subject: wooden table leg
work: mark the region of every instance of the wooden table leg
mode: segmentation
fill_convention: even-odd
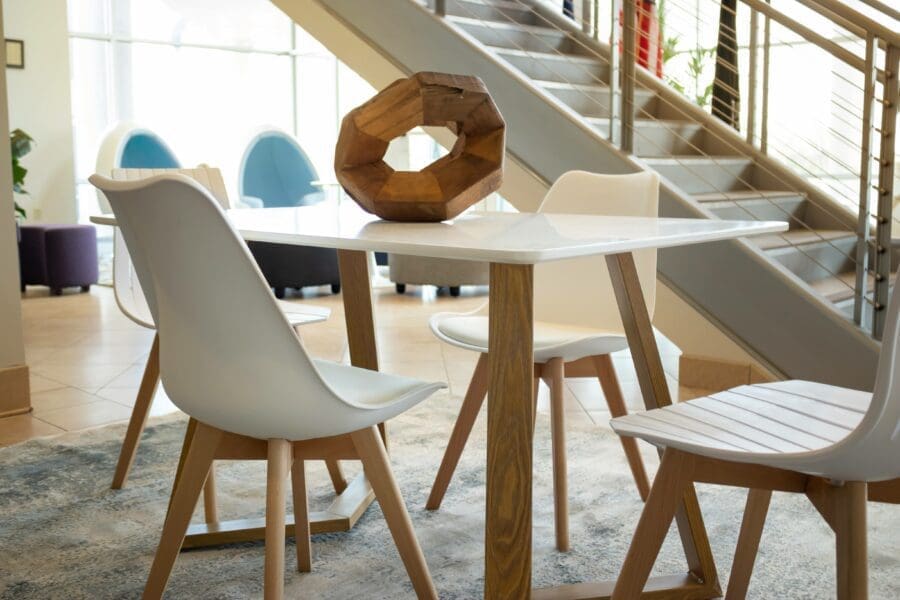
[[[648,410],[673,404],[667,382],[632,254],[624,253],[605,257],[632,356],[645,405]],[[691,484],[685,493],[683,501],[676,514],[676,520],[690,571],[694,578],[720,593],[716,569],[694,488]]]
[[[533,265],[490,264],[489,363],[485,567],[485,598],[524,599],[531,597],[532,517],[533,366]]]
[[[351,363],[355,366],[378,371],[378,360],[369,263],[366,251],[338,250],[338,258],[343,300]]]
[[[645,405],[649,409],[671,405],[672,401],[646,305],[632,254],[626,253],[607,256],[606,261],[621,316]],[[688,565],[688,573],[679,575],[664,575],[650,578],[643,590],[644,597],[696,600],[700,598],[717,598],[722,595],[716,569],[693,484],[689,484],[674,515]],[[615,586],[614,580],[565,585],[534,591],[533,600],[600,600],[609,598]]]

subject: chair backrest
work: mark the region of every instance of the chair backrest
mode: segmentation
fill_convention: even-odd
[[[129,122],[119,122],[108,131],[101,142],[96,161],[96,172],[104,176],[109,176],[114,168],[177,168],[181,165],[176,155],[161,137],[152,131]],[[107,213],[111,210],[104,196],[98,192],[98,199],[102,212]]]
[[[830,466],[854,475],[853,479],[873,481],[900,478],[900,379],[900,307],[900,296],[894,287],[889,303],[875,383],[871,401],[864,417],[856,429],[847,437],[827,451],[827,460]]]
[[[297,440],[328,434],[341,424],[341,400],[322,379],[281,310],[247,248],[207,189],[181,174],[166,174],[139,181],[115,181],[94,175],[89,180],[106,194],[127,244],[159,330],[161,376],[169,397],[186,413],[219,429],[255,436],[273,436],[271,424],[282,422]],[[306,429],[302,438],[295,437],[298,429]]]
[[[600,256],[538,264],[535,268],[534,316],[535,320],[621,332],[623,328],[604,257]],[[656,217],[658,213],[659,177],[654,173],[642,173],[622,175],[597,174],[581,171],[570,171],[562,175],[547,193],[537,212],[617,216],[635,216]],[[651,318],[654,310],[656,290],[656,251],[652,249],[634,252],[638,274]]]
[[[294,138],[286,133],[276,130],[267,130],[255,136],[246,147],[239,171],[238,191],[241,197],[248,196],[261,199],[264,207],[297,206],[316,203],[322,199],[319,190],[311,183],[319,178],[312,163]]]
[[[154,328],[153,319],[120,229],[116,228],[114,232],[113,259],[113,285],[116,301],[124,314],[144,327]],[[113,168],[110,177],[115,180],[134,181],[165,173],[180,173],[192,178],[210,191],[223,208],[229,208],[229,202],[225,189],[224,181],[219,169],[205,166],[190,169],[168,168],[151,169],[147,168]]]

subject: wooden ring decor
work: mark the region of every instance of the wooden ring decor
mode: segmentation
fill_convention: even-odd
[[[505,145],[505,123],[483,82],[478,77],[426,72],[420,72],[406,79],[397,80],[365,103],[349,112],[343,120],[335,153],[335,170],[337,179],[348,194],[365,210],[387,220],[418,222],[436,222],[454,218],[467,208],[498,189],[501,185]],[[456,142],[448,154],[419,171],[395,171],[384,160],[390,141],[418,126],[445,126],[457,135]]]

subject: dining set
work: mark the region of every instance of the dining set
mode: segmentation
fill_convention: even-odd
[[[113,488],[124,487],[160,379],[173,403],[190,417],[158,546],[144,589],[144,598],[162,598],[180,550],[265,539],[264,592],[267,599],[283,598],[286,537],[295,537],[298,571],[313,570],[311,534],[350,530],[377,499],[417,598],[440,597],[391,467],[388,423],[446,386],[379,371],[370,252],[487,262],[490,266],[489,299],[475,312],[434,314],[429,327],[441,341],[479,354],[425,508],[438,511],[486,397],[487,435],[483,595],[490,599],[715,598],[723,594],[694,483],[747,487],[749,494],[725,597],[745,598],[773,490],[805,494],[836,534],[837,598],[867,598],[866,502],[899,502],[900,391],[891,377],[897,371],[900,298],[892,298],[875,389],[870,393],[799,380],[749,385],[674,404],[653,331],[657,250],[690,244],[717,244],[787,230],[786,222],[660,218],[656,174],[611,175],[572,171],[557,179],[536,213],[470,212],[445,222],[411,223],[381,220],[348,202],[277,208],[230,208],[217,168],[122,170],[112,178],[95,175],[89,179],[107,198],[113,213],[91,217],[94,223],[115,227],[114,287],[121,309],[156,334],[113,479]],[[532,589],[532,525],[533,447],[538,383],[549,385],[556,549],[569,550],[564,393],[565,377],[597,377],[644,508],[616,581],[567,583]],[[303,326],[330,318],[327,309],[276,300],[247,248],[247,241],[336,249],[351,365],[316,359],[303,345]],[[215,495],[215,461],[266,460],[265,518],[219,521]],[[629,349],[646,410],[628,413],[609,354]],[[326,461],[336,497],[326,511],[309,510],[305,461]],[[650,576],[662,543],[674,521],[687,567],[680,573]],[[661,463],[651,480],[636,441],[642,440],[658,448]],[[339,461],[361,461],[364,472],[347,482]],[[190,523],[202,494],[205,522]],[[286,514],[286,494],[292,495],[293,517]]]

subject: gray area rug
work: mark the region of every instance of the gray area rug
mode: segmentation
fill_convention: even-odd
[[[112,491],[109,486],[124,429],[124,425],[37,440],[0,450],[0,599],[139,598],[155,550],[185,427],[184,419],[157,420],[146,431],[126,490]],[[554,549],[548,419],[542,415],[538,419],[535,450],[534,530],[534,580],[537,587],[615,577],[642,509],[616,439],[606,429],[582,425],[569,427],[571,551],[563,555]],[[459,399],[440,394],[390,424],[392,463],[441,598],[480,598],[483,589],[484,415],[480,418],[441,510],[430,514],[423,507],[458,407]],[[291,598],[368,599],[415,597],[376,503],[349,533],[313,536],[314,573],[296,574],[293,540],[287,550],[286,594]],[[749,597],[822,599],[834,596],[834,554],[832,533],[803,498],[775,494]],[[251,544],[183,552],[177,561],[167,591],[170,598],[261,598],[263,570],[263,544]],[[900,507],[870,505],[871,598],[900,598],[900,536]],[[744,490],[700,486],[700,499],[724,589],[745,498]],[[264,514],[265,470],[262,462],[219,463],[217,478],[222,519]],[[308,468],[312,508],[328,505],[330,483],[322,463],[311,463]],[[682,573],[685,565],[672,531],[657,564],[656,573]],[[358,468],[354,463],[344,463],[349,473]]]

